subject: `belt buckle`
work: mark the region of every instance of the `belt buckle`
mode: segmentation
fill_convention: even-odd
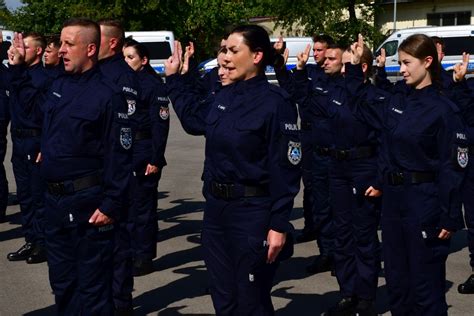
[[[336,150],[336,155],[335,155],[337,160],[347,160],[349,158],[350,154],[351,153],[347,150]]]
[[[215,192],[216,190],[217,195],[223,198],[224,199],[230,199],[233,195],[233,184],[225,184],[214,182],[213,185]]]
[[[403,184],[404,182],[404,177],[403,173],[399,172],[392,172],[394,173],[390,173],[390,179],[392,183],[392,184],[397,185]]]
[[[60,194],[64,193],[65,190],[64,183],[60,182],[56,183],[49,183],[49,185],[48,185],[51,191],[56,194]]]

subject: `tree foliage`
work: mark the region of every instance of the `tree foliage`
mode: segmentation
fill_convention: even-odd
[[[244,23],[254,16],[273,16],[278,25],[292,31],[296,22],[304,28],[303,35],[311,35],[315,33],[326,33],[345,41],[354,40],[357,33],[362,32],[369,39],[378,39],[376,30],[369,22],[373,16],[374,8],[372,1],[314,0],[289,1],[285,0],[127,0],[100,0],[96,1],[86,0],[22,0],[24,5],[11,14],[0,15],[9,29],[26,32],[35,31],[47,34],[58,33],[64,20],[73,17],[85,17],[93,19],[114,18],[122,21],[126,30],[132,31],[143,30],[172,30],[177,38],[184,41],[193,40],[197,43],[199,57],[211,56],[223,35],[234,25]],[[355,17],[355,6],[361,3],[367,4],[361,12],[361,20]]]

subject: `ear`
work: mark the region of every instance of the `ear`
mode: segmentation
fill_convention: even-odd
[[[118,44],[118,39],[113,37],[109,39],[109,48],[110,46],[111,50],[114,50],[114,52]]]
[[[366,73],[368,69],[368,64],[366,63],[362,63],[362,65],[361,65],[363,73]]]
[[[36,46],[36,54],[37,56],[41,56],[43,54],[43,50],[42,47],[38,46],[37,48]]]
[[[148,58],[146,57],[144,57],[141,62],[141,63],[143,66],[147,64],[148,62]]]
[[[253,63],[256,65],[260,63],[263,59],[263,52],[259,51],[258,52],[254,52]]]
[[[95,55],[97,51],[97,47],[96,44],[92,43],[91,43],[87,45],[87,56],[90,57],[94,56]]]
[[[424,64],[426,70],[427,69],[431,66],[431,65],[433,61],[433,57],[432,56],[429,56],[425,57],[424,61],[425,65]]]

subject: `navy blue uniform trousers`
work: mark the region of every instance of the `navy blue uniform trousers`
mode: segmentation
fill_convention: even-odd
[[[474,273],[474,167],[471,163],[468,167],[468,171],[462,189],[463,200],[464,210],[464,216],[467,229],[468,241],[468,246],[470,254],[470,265]]]
[[[26,138],[12,137],[13,146],[12,157],[12,166],[17,188],[17,192],[22,218],[22,226],[26,242],[36,243],[34,244],[44,245],[44,195],[46,184],[40,173],[40,164],[35,162],[39,151],[40,137],[27,137]]]
[[[114,226],[110,225],[99,227],[92,226],[88,222],[89,217],[99,205],[102,199],[102,189],[99,185],[67,195],[54,195],[46,192],[45,203],[47,211],[45,231],[48,254],[49,277],[55,298],[57,309],[59,315],[113,315],[114,309],[111,290],[112,282],[112,255],[114,243]]]
[[[1,162],[0,169],[0,218],[4,216],[5,214],[8,202],[8,193],[9,195],[8,183],[5,170],[4,163],[7,147],[7,128],[8,122],[0,120],[0,158]]]
[[[314,197],[313,194],[312,181],[313,183],[312,167],[313,163],[312,158],[313,147],[312,143],[312,133],[311,129],[302,129],[300,133],[302,150],[302,159],[301,166],[302,170],[303,192],[303,205],[304,227],[306,230],[310,231],[315,229],[313,206]]]
[[[371,159],[359,159],[356,161],[343,161],[337,162],[331,159],[330,172],[330,201],[332,206],[334,227],[337,232],[335,239],[335,255],[334,253],[336,275],[340,288],[340,292],[343,297],[354,297],[367,300],[375,300],[379,265],[377,234],[377,222],[376,209],[377,199],[364,196],[365,191],[369,186],[370,180],[374,178],[374,170],[375,162]]]
[[[436,222],[436,218],[440,216],[438,189],[436,183],[422,183],[396,186],[385,185],[383,193],[383,205],[381,222],[382,230],[382,245],[385,268],[385,274],[390,301],[390,308],[393,315],[447,315],[447,306],[445,298],[445,265],[449,250],[450,241],[433,238],[423,239],[422,231],[433,227],[422,227],[422,223]]]
[[[215,310],[217,315],[273,315],[274,311],[270,294],[274,277],[278,263],[268,264],[266,262],[268,248],[263,244],[267,237],[270,214],[271,201],[269,197],[260,197],[242,198],[231,201],[227,201],[214,198],[211,193],[205,193],[206,197],[202,235],[204,258],[210,279],[210,290]]]
[[[334,252],[335,234],[333,222],[333,215],[330,207],[329,196],[329,160],[327,156],[322,156],[314,151],[310,153],[312,160],[312,177],[313,217],[314,227],[317,231],[317,244],[321,255],[332,256]]]

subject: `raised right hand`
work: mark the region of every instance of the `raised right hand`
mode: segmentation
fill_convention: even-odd
[[[305,66],[309,58],[311,46],[312,45],[308,44],[307,45],[304,51],[297,54],[297,69],[300,70],[304,69]]]
[[[174,41],[174,49],[173,53],[165,62],[165,75],[168,76],[178,73],[181,67],[182,59],[181,61],[182,51],[182,47],[180,42],[178,41]]]

